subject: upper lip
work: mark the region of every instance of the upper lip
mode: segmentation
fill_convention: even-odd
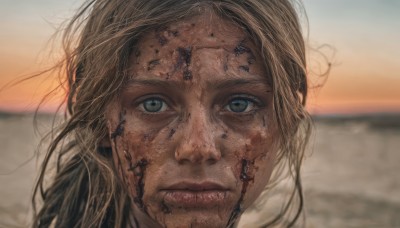
[[[175,191],[173,190],[180,191],[185,191],[183,190],[190,191],[224,191],[229,190],[229,189],[218,183],[206,181],[202,182],[180,182],[173,184],[161,189],[162,190]]]

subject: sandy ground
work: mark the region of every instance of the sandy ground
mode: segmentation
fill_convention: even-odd
[[[307,227],[394,227],[400,227],[400,116],[389,117],[357,118],[317,118],[314,134],[303,169],[303,180],[305,192],[307,221]],[[37,162],[33,151],[38,142],[39,136],[34,132],[32,115],[22,116],[8,115],[0,114],[0,144],[1,148],[0,171],[0,227],[26,227],[29,220],[29,209],[31,192],[37,169]],[[41,116],[39,125],[42,133],[51,123],[50,116]]]

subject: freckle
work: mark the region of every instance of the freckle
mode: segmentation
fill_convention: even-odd
[[[140,49],[139,51],[138,49],[135,53],[135,56],[138,57],[141,55]]]
[[[168,41],[164,36],[160,36],[159,38],[159,42],[161,46],[164,46]]]
[[[244,53],[250,53],[251,51],[248,47],[243,44],[244,41],[242,41],[234,48],[234,52],[236,56],[237,56]]]
[[[155,46],[153,45],[148,46],[151,48],[152,48]]]
[[[227,139],[227,134],[225,133],[224,132],[221,136],[222,139]]]
[[[148,71],[153,70],[155,66],[160,64],[160,60],[158,59],[153,59],[155,60],[151,60],[148,64],[148,68],[147,69]]]
[[[225,72],[228,70],[228,66],[227,63],[224,63],[223,68]]]
[[[249,57],[247,60],[248,64],[250,65],[254,64],[255,60],[255,58],[253,57]]]
[[[192,74],[190,70],[185,70],[183,73],[183,79],[186,80],[191,80],[192,78]]]
[[[249,66],[243,65],[241,66],[239,66],[239,70],[246,71],[244,72],[249,72]]]
[[[192,23],[191,26],[194,27],[195,25],[195,23]]]
[[[190,45],[189,47],[185,47],[187,48],[180,47],[177,49],[178,53],[177,62],[175,68],[177,69],[181,68],[185,63],[187,68],[189,66],[191,62],[192,52],[192,48]]]
[[[211,33],[210,36],[213,37],[214,37],[214,33]]]
[[[174,134],[175,134],[176,130],[175,129],[171,129],[168,136],[168,139],[171,139]]]
[[[168,40],[162,33],[167,30],[167,27],[160,27],[162,28],[155,29],[155,38],[157,38],[160,45],[163,46],[168,42]]]
[[[161,206],[161,211],[166,214],[170,214],[171,213],[171,209],[166,205],[164,201],[162,201]]]
[[[157,49],[155,49],[155,53],[158,54],[159,52],[159,50]]]
[[[150,134],[144,134],[143,137],[143,141],[148,141],[150,138]]]
[[[174,37],[177,37],[179,34],[180,33],[176,30],[172,31],[171,32]]]

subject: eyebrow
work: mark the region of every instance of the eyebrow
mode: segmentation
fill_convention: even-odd
[[[265,80],[255,79],[221,79],[223,80],[218,80],[210,82],[207,82],[207,87],[211,88],[212,89],[225,89],[233,87],[241,86],[246,85],[259,85],[261,84],[270,87],[269,82],[268,84]],[[184,83],[176,81],[167,81],[159,79],[130,79],[127,84],[126,87],[138,85],[151,86],[169,88],[178,88],[182,89],[185,87]]]
[[[125,87],[127,87],[137,85],[151,86],[160,87],[172,87],[181,88],[184,86],[180,84],[182,83],[172,81],[168,81],[157,79],[130,79]]]
[[[208,86],[212,88],[219,89],[224,89],[232,87],[240,86],[245,85],[258,85],[263,84],[267,86],[267,87],[271,86],[265,80],[255,79],[227,79],[223,80],[219,80],[215,82],[209,84]]]

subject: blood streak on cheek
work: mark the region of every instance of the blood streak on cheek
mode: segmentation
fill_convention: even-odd
[[[144,188],[145,182],[144,184],[145,171],[148,164],[148,160],[144,158],[142,158],[133,165],[130,166],[129,171],[132,171],[134,175],[136,191],[136,196],[134,197],[134,201],[137,205],[138,207],[142,209],[146,212],[147,211],[144,204],[143,205]]]
[[[126,182],[123,170],[122,169],[122,163],[119,154],[117,141],[117,137],[121,137],[124,132],[124,128],[126,121],[125,117],[126,113],[126,109],[119,114],[119,122],[116,128],[110,135],[110,137],[114,145],[115,153],[117,157],[117,163],[118,161],[117,167],[122,176],[122,179],[125,184],[126,184]]]
[[[254,159],[253,161],[243,158],[242,158],[241,162],[241,166],[240,179],[242,182],[242,188],[240,197],[233,210],[228,221],[227,227],[233,227],[237,219],[241,213],[242,211],[242,205],[244,198],[245,194],[246,194],[249,183],[249,182],[254,180],[254,177],[249,175],[250,169],[254,164]]]
[[[142,209],[147,213],[147,211],[144,204],[143,205],[144,187],[145,185],[144,180],[146,168],[149,162],[146,158],[142,158],[138,160],[134,165],[133,160],[131,153],[129,151],[123,150],[124,157],[128,164],[128,171],[133,172],[134,176],[134,182],[136,191],[136,195],[133,200],[138,206],[138,207]],[[111,134],[110,136],[114,143],[115,153],[117,157],[118,161],[117,167],[118,167],[120,173],[121,173],[124,184],[126,184],[125,172],[122,168],[122,163],[119,154],[117,137],[121,137],[123,135],[125,128],[126,120],[125,115],[126,117],[126,110],[125,110],[119,114],[119,122],[115,130]],[[151,136],[145,134],[144,136],[145,140],[151,138]]]
[[[115,140],[117,136],[121,136],[123,134],[124,130],[124,126],[126,122],[125,116],[126,114],[126,110],[124,110],[124,111],[120,113],[119,118],[119,122],[115,130],[111,134],[111,139],[114,140],[115,145],[116,147],[116,142]]]
[[[171,139],[176,132],[176,130],[172,128],[169,133],[168,135],[168,139]]]

